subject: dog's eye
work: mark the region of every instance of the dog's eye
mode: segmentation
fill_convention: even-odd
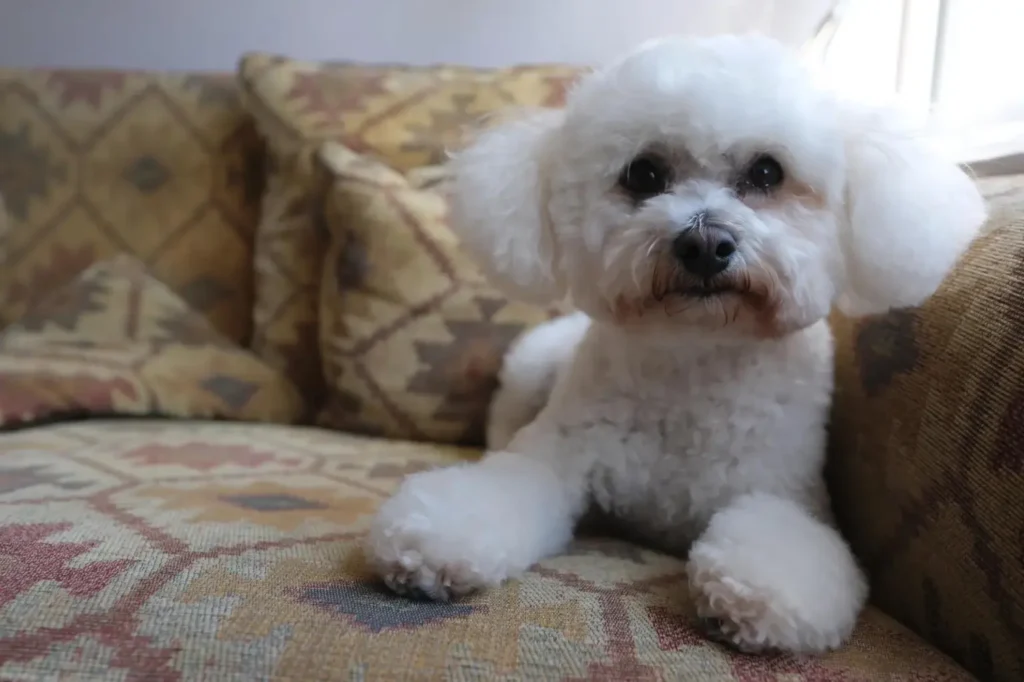
[[[747,170],[744,180],[747,185],[755,189],[763,191],[769,191],[783,182],[784,174],[781,164],[775,159],[768,155],[761,155],[753,161]]]
[[[633,199],[642,200],[664,193],[669,185],[669,172],[667,167],[660,159],[648,155],[638,157],[629,163],[622,171],[617,182]]]

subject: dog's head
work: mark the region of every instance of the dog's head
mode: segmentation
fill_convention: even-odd
[[[570,93],[565,110],[535,112],[487,131],[455,157],[454,228],[495,281],[515,297],[547,303],[569,295],[574,305],[596,319],[647,329],[670,330],[683,326],[773,337],[800,329],[826,316],[834,303],[847,312],[860,314],[919,303],[934,291],[977,232],[985,217],[983,200],[965,173],[927,148],[921,139],[902,132],[885,113],[855,109],[815,86],[792,53],[769,39],[731,36],[705,39],[670,39],[650,43],[586,78]]]

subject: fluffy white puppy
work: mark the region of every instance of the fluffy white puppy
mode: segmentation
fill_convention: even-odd
[[[640,540],[688,556],[689,588],[708,630],[743,650],[823,651],[844,643],[868,594],[865,578],[833,523],[822,474],[833,373],[833,344],[826,318],[834,304],[854,315],[920,303],[936,289],[984,222],[985,206],[970,178],[879,113],[852,108],[814,85],[793,54],[770,40],[751,37],[657,40],[586,78],[570,94],[565,111],[540,111],[486,132],[455,159],[454,227],[496,283],[514,297],[547,303],[568,297],[580,312],[528,332],[508,355],[491,415],[489,451],[481,462],[415,474],[380,509],[366,541],[370,562],[394,591],[445,599],[497,584],[567,546],[579,517],[592,505],[626,523]]]

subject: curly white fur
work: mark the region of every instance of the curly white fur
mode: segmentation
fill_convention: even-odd
[[[540,111],[487,132],[455,159],[454,225],[494,281],[514,296],[546,303],[568,296],[580,313],[540,326],[518,342],[506,359],[488,430],[490,451],[479,463],[411,475],[373,521],[366,547],[372,564],[394,590],[444,599],[496,584],[565,547],[582,512],[594,504],[631,526],[639,539],[688,556],[689,588],[708,631],[742,649],[818,652],[838,646],[849,636],[868,592],[864,577],[832,521],[822,474],[828,412],[833,385],[832,340],[825,318],[833,305],[858,314],[919,303],[936,289],[984,221],[984,204],[969,178],[880,113],[857,110],[815,87],[790,53],[764,38],[719,37],[708,39],[668,39],[646,45],[580,82],[563,111]],[[672,240],[693,227],[699,214],[734,236],[737,248],[724,272],[702,282],[687,274]],[[639,154],[656,154],[671,171],[665,190],[641,199],[623,194],[622,170]],[[740,181],[754,157],[771,154],[784,169],[784,181],[764,192],[748,192]]]

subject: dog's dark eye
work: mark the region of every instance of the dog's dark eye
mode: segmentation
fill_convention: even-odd
[[[754,160],[747,170],[744,180],[749,187],[763,191],[768,191],[780,185],[784,179],[784,174],[781,164],[775,159],[768,155],[761,155]]]
[[[669,181],[669,171],[665,163],[656,157],[645,155],[632,160],[622,171],[618,180],[618,185],[636,200],[643,200],[664,193],[668,187]]]

